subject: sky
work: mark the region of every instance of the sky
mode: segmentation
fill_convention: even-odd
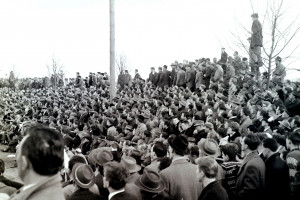
[[[187,60],[193,61],[203,57],[220,57],[220,48],[225,47],[228,54],[233,56],[233,51],[237,50],[232,43],[232,32],[242,31],[239,23],[250,30],[252,21],[250,17],[254,10],[263,16],[266,11],[266,0],[253,0],[251,5],[249,0],[212,0],[208,1],[192,0],[115,0],[115,26],[116,58],[121,54],[126,56],[128,66],[133,70],[138,68],[143,78],[147,77],[150,71],[150,67],[169,65],[176,60],[180,62]],[[87,76],[90,72],[109,72],[109,0],[0,0],[0,23],[1,27],[0,36],[0,77],[4,77],[12,69],[18,77],[39,77],[48,75],[47,65],[51,65],[53,56],[61,64],[67,77],[75,77],[76,72],[80,72],[83,77]],[[300,3],[295,0],[286,0],[289,15],[296,16],[300,7]],[[292,78],[299,78],[300,74],[290,70],[287,75]],[[289,67],[300,69],[300,61],[292,63]],[[298,44],[300,40],[300,34],[294,41],[293,45]],[[299,56],[299,50],[294,54]],[[292,18],[286,17],[287,22]],[[240,52],[241,56],[248,56]]]

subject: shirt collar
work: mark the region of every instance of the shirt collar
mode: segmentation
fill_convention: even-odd
[[[121,189],[121,190],[116,191],[109,194],[108,199],[109,200],[114,196],[117,194],[125,191],[125,189]]]

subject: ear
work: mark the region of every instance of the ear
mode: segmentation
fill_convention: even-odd
[[[23,171],[28,168],[29,168],[30,164],[29,160],[28,159],[26,156],[22,155],[21,157],[22,163],[21,167],[22,171]]]

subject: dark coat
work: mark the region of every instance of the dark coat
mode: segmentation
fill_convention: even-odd
[[[252,34],[251,41],[250,45],[251,43],[251,48],[255,48],[253,47],[258,46],[262,47],[263,46],[263,42],[262,27],[261,22],[260,24],[259,20],[254,20],[252,24],[252,29],[251,27]]]
[[[278,153],[273,154],[273,155],[266,159],[265,163],[266,167],[266,175],[265,179],[266,189],[266,197],[273,200],[288,199],[290,199],[289,174],[289,169],[287,163],[280,158],[280,154]]]
[[[171,85],[176,85],[177,73],[174,67],[171,72]]]
[[[109,193],[108,189],[103,187],[103,176],[99,173],[95,178],[95,183],[97,186],[99,190],[99,193],[102,200],[107,200],[108,198]]]
[[[228,55],[225,51],[221,53],[221,58],[219,62],[221,62],[223,64],[227,62]]]
[[[163,70],[160,74],[158,82],[158,86],[164,88],[166,86],[168,86],[169,88],[171,81],[171,72],[167,70]]]
[[[258,154],[256,150],[247,155],[244,159],[242,163],[242,165],[239,171],[237,176],[236,187],[236,195],[239,200],[263,200],[265,199],[264,195],[265,185],[265,165],[263,161]]]
[[[157,73],[156,72],[152,73],[152,71],[149,75],[148,81],[151,81],[152,83],[152,84],[156,85],[157,79],[156,81],[157,75]]]
[[[88,189],[81,189],[76,191],[73,194],[67,198],[66,200],[83,200],[81,199],[88,200],[99,200],[100,197],[97,195],[93,193]]]
[[[120,193],[119,193],[115,195],[110,199],[112,200],[139,200],[138,198],[131,194],[125,191]]]
[[[199,196],[198,200],[228,200],[228,196],[226,190],[222,187],[220,183],[216,181],[214,181],[206,186],[201,193],[200,198]]]
[[[177,73],[176,85],[179,87],[184,86],[185,86],[185,82],[186,84],[185,79],[185,72],[183,70],[179,70]]]
[[[185,78],[186,86],[187,87],[191,90],[193,90],[195,87],[195,80],[196,74],[194,70],[190,69],[191,70],[187,70],[185,74]]]

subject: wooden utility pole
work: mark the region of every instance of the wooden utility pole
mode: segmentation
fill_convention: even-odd
[[[115,13],[114,0],[110,0],[110,8],[109,6],[110,12],[110,98],[111,100],[116,96],[116,92],[115,73]]]

